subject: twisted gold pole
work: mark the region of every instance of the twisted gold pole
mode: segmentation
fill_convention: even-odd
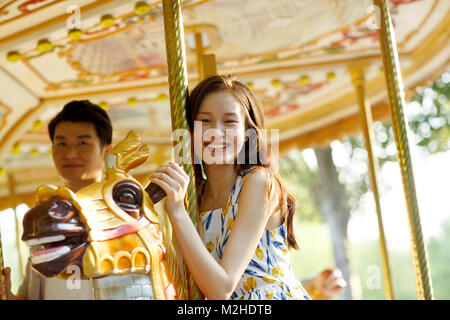
[[[163,7],[164,23],[169,85],[169,89],[171,109],[172,131],[182,129],[189,133],[189,128],[186,115],[186,103],[188,95],[188,86],[184,34],[180,0],[162,0]],[[198,221],[194,171],[193,167],[192,154],[188,162],[183,161],[184,170],[189,175],[190,179],[187,194],[187,208],[191,219],[196,226]],[[198,289],[193,281],[192,276],[188,273],[186,265],[184,267],[186,284],[188,289],[189,299],[201,299],[201,293]],[[190,138],[181,138],[177,141],[174,141],[174,146],[182,150],[191,150],[191,142]]]
[[[408,140],[408,130],[403,111],[405,107],[404,93],[399,63],[394,31],[388,6],[387,0],[374,0],[374,5],[380,9],[381,19],[381,25],[379,30],[380,46],[381,48],[389,99],[391,108],[392,125],[398,153],[398,157],[407,209],[409,227],[413,262],[415,277],[417,294],[419,299],[433,299],[432,284],[429,269],[426,248],[424,243],[417,199],[416,194],[410,150]]]
[[[380,247],[385,294],[387,300],[392,300],[394,297],[390,271],[388,254],[381,211],[381,206],[378,185],[379,177],[378,179],[379,165],[377,159],[373,153],[373,149],[372,147],[374,143],[372,114],[370,104],[365,93],[365,83],[364,66],[351,66],[349,70],[356,92],[360,109],[361,119],[365,141],[366,149],[368,154],[369,174],[371,187],[375,203],[378,223]]]

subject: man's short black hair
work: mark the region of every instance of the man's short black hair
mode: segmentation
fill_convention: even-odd
[[[109,117],[105,110],[87,100],[82,100],[80,101],[72,101],[66,104],[60,112],[49,122],[48,130],[51,141],[54,142],[55,127],[62,121],[77,122],[85,122],[92,123],[100,140],[102,147],[112,143],[112,125]]]

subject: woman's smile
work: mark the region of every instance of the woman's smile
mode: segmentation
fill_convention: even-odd
[[[209,150],[218,151],[225,151],[228,147],[230,144],[225,143],[209,142],[205,142],[204,145],[205,148]]]

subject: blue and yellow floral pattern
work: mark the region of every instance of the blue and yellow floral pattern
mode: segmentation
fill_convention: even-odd
[[[285,221],[280,227],[270,230],[265,230],[259,242],[254,254],[241,279],[231,296],[230,299],[258,300],[275,299],[285,300],[294,299],[301,299],[310,300],[309,296],[294,275],[290,264],[287,243],[287,230]],[[238,209],[238,202],[241,190],[247,173],[245,173],[237,177],[233,187],[226,207],[201,213],[203,231],[203,240],[208,250],[218,262],[222,257],[224,248],[232,230]]]

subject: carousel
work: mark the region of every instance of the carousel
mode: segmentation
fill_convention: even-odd
[[[130,130],[136,131],[149,149],[146,165],[135,169],[133,175],[142,180],[172,158],[174,143],[171,135],[174,130],[187,127],[185,108],[187,92],[201,80],[212,75],[233,75],[248,85],[264,105],[266,128],[277,133],[276,146],[280,156],[290,150],[330,145],[331,141],[363,133],[369,157],[370,181],[376,204],[386,300],[394,298],[378,193],[378,164],[373,152],[373,121],[392,122],[407,207],[413,262],[418,299],[434,299],[416,195],[408,133],[404,112],[408,98],[420,87],[438,78],[449,66],[450,3],[445,0],[278,0],[146,0],[82,0],[74,1],[52,0],[0,0],[0,211],[23,204],[32,207],[37,187],[43,184],[62,185],[53,165],[47,123],[70,101],[88,99],[106,110],[113,123],[113,145],[122,140]],[[21,215],[17,213],[15,222],[20,271],[24,271],[27,253],[19,238],[22,233]],[[187,204],[191,218],[196,219],[194,200],[196,192],[192,180],[188,190]],[[187,278],[185,285],[192,299],[200,298],[196,285]],[[192,165],[184,164],[185,171],[193,178]]]

